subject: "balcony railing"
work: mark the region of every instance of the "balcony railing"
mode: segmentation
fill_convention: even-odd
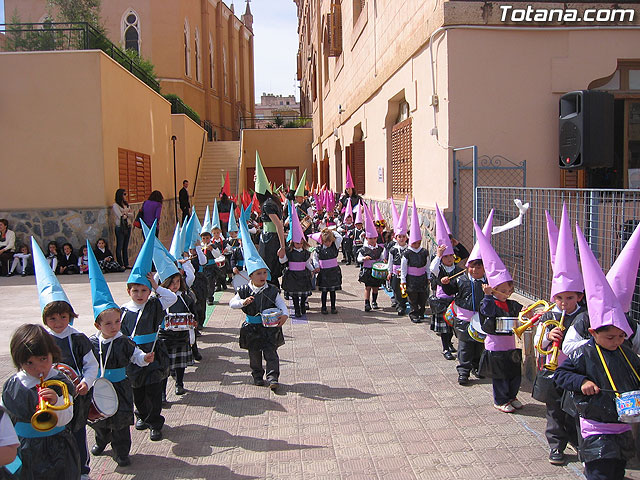
[[[240,129],[258,129],[281,128],[312,128],[312,118],[295,115],[287,116],[289,115],[276,116],[254,117],[240,117]]]

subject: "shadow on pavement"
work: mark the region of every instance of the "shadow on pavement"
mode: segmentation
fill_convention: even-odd
[[[254,397],[238,397],[222,392],[201,392],[189,391],[178,400],[172,404],[184,404],[190,407],[197,406],[213,408],[216,412],[233,417],[237,417],[261,415],[267,411],[271,411],[286,412],[287,410],[279,403],[275,401],[267,399]]]
[[[306,398],[323,401],[345,399],[370,399],[379,395],[361,391],[355,388],[339,387],[332,387],[317,383],[297,383],[295,384],[280,384],[279,393],[296,393]]]

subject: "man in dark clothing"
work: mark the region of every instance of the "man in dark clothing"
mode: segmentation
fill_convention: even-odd
[[[182,223],[184,224],[185,220],[189,217],[190,213],[191,205],[190,205],[188,189],[189,184],[188,180],[183,180],[183,188],[179,192],[179,202],[180,208],[182,212]]]

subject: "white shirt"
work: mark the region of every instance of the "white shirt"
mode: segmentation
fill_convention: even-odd
[[[144,360],[146,353],[136,346],[134,352],[129,360],[133,363],[141,367],[145,367],[150,364]],[[109,344],[119,337],[123,336],[122,332],[118,332],[112,337],[106,340],[102,335],[102,331],[96,336],[101,344],[106,344],[108,349],[108,344]],[[104,352],[104,346],[103,349]]]
[[[0,447],[17,445],[20,443],[11,420],[8,413],[5,411],[0,422]]]
[[[99,365],[93,352],[91,349],[82,359],[75,359],[75,361],[82,364],[82,373],[81,380],[87,384],[88,388],[92,387],[98,374]],[[54,337],[62,339],[68,339],[70,348],[73,356],[73,351],[70,338],[71,334],[83,334],[69,324],[62,332],[58,334],[45,325],[46,330]],[[68,365],[73,369],[76,365]]]
[[[276,307],[280,309],[283,314],[288,316],[288,307],[279,292],[276,296],[275,301]],[[243,307],[245,299],[240,298],[239,294],[237,294],[230,300],[229,304],[230,308],[239,309]],[[255,286],[251,280],[248,284],[254,296],[255,295],[261,292],[268,287],[268,283],[261,287]]]
[[[408,270],[408,259],[403,255],[401,262],[401,283],[406,283],[406,278]],[[421,249],[422,251],[422,247],[414,248],[409,245],[406,249],[416,253],[420,252]]]
[[[163,310],[168,308],[174,304],[177,300],[176,294],[168,289],[159,286],[156,290],[156,295],[160,301]],[[124,308],[133,312],[137,312],[143,309],[148,301],[142,304],[137,304],[132,300],[123,305]]]

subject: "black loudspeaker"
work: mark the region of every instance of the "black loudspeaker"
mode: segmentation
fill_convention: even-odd
[[[564,168],[572,168],[585,167],[589,168],[606,167],[612,167],[614,150],[613,146],[614,108],[614,96],[606,92],[591,90],[583,90],[568,93],[562,96],[559,103],[559,167]]]

